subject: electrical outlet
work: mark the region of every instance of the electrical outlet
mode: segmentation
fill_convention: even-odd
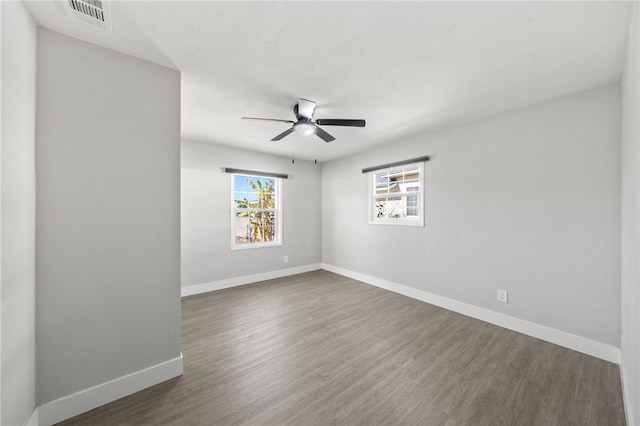
[[[284,258],[284,263],[288,263],[289,260],[288,255],[285,255]]]
[[[508,292],[505,290],[498,290],[497,293],[497,299],[499,302],[508,303]]]

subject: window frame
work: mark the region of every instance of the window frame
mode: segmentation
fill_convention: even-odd
[[[232,251],[263,248],[281,246],[283,245],[282,231],[283,221],[283,212],[282,195],[283,179],[279,177],[269,176],[256,174],[238,173],[230,173],[230,247]],[[275,215],[275,228],[274,241],[262,242],[236,243],[235,221],[237,212],[250,211],[273,211]],[[275,196],[275,207],[271,209],[254,208],[248,209],[237,208],[235,201],[235,182],[237,176],[248,178],[271,179],[274,181]]]
[[[412,226],[424,226],[424,162],[416,162],[388,168],[375,170],[368,173],[368,179],[369,183],[368,208],[369,224],[381,225]],[[404,199],[403,203],[405,212],[407,209],[406,202],[408,196],[417,196],[417,210],[418,215],[414,217],[388,218],[378,218],[375,209],[376,200],[381,197],[376,191],[376,176],[393,173],[402,173],[410,169],[418,169],[419,175],[418,179],[419,191],[408,191],[393,193]]]

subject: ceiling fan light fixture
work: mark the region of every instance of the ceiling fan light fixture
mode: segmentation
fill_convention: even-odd
[[[315,127],[312,123],[308,122],[299,122],[294,125],[294,129],[297,134],[304,135],[310,135],[314,133],[315,131]]]

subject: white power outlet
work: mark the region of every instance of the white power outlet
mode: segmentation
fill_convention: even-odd
[[[497,299],[499,302],[508,303],[508,292],[505,290],[498,290],[497,293]]]
[[[289,260],[288,255],[285,255],[284,258],[284,263],[288,263]]]

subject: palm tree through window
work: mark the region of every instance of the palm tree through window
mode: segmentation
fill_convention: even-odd
[[[233,197],[232,230],[232,248],[247,248],[280,244],[280,226],[281,222],[280,211],[280,178],[234,174],[232,191]]]

